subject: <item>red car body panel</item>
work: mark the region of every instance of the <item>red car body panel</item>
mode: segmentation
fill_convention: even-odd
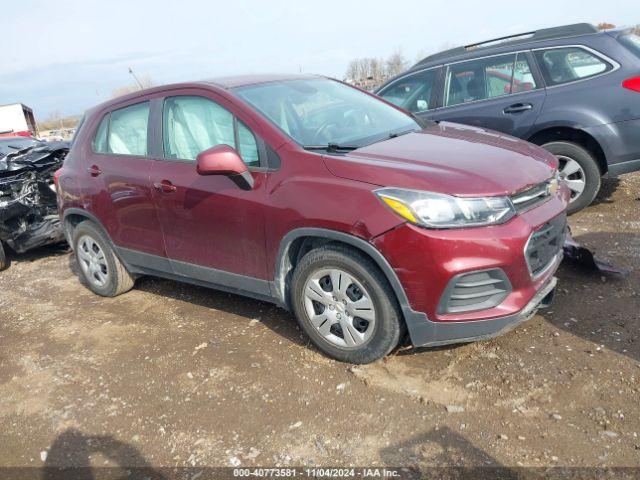
[[[324,157],[328,168],[334,175],[379,185],[394,186],[464,196],[483,196],[508,195],[548,179],[557,165],[557,160],[553,155],[538,147],[506,135],[488,131],[478,128],[443,122],[429,127],[418,133],[409,134],[361,148],[343,157]]]
[[[523,253],[526,242],[535,229],[566,210],[569,191],[564,187],[550,200],[502,224],[488,227],[441,230],[425,229],[409,224],[384,205],[372,191],[382,185],[469,196],[508,195],[551,178],[558,164],[554,156],[539,148],[514,138],[481,129],[445,123],[359,149],[344,155],[327,155],[304,150],[258,112],[238,98],[230,88],[249,83],[285,80],[290,77],[267,77],[259,78],[240,77],[213,82],[159,87],[108,102],[89,111],[58,178],[59,208],[67,226],[71,216],[86,216],[101,225],[121,255],[133,251],[146,256],[149,272],[160,272],[170,264],[174,275],[187,280],[194,266],[254,280],[264,287],[274,302],[287,306],[286,294],[280,289],[285,238],[293,232],[308,228],[337,233],[367,244],[381,257],[377,264],[390,267],[400,281],[399,302],[405,293],[409,303],[406,312],[417,312],[430,322],[451,323],[505,317],[523,310],[556,269],[532,281]],[[240,189],[229,177],[218,175],[198,176],[195,163],[161,158],[157,151],[151,151],[148,158],[93,153],[91,142],[103,114],[126,105],[175,95],[200,95],[216,101],[245,123],[281,160],[279,168],[250,168],[255,183],[251,190]],[[458,273],[495,267],[503,268],[514,289],[501,304],[488,310],[452,315],[438,315],[437,304],[449,280]],[[169,193],[153,186],[168,183],[173,187]],[[153,124],[149,129],[151,138],[162,128]]]

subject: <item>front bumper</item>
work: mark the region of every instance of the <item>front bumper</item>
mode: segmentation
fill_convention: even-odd
[[[550,300],[549,296],[556,283],[554,275],[562,259],[561,244],[552,262],[534,273],[529,268],[525,251],[533,232],[544,231],[544,227],[558,218],[564,218],[567,196],[564,188],[562,193],[544,204],[518,215],[505,224],[471,229],[429,230],[405,224],[376,238],[373,243],[387,259],[407,295],[399,301],[412,343],[417,346],[439,345],[488,338],[498,335],[532,316],[539,304]],[[499,304],[489,305],[485,308],[465,311],[461,308],[443,309],[440,302],[447,295],[449,282],[461,273],[472,273],[489,269],[501,269],[507,277],[510,285],[507,296],[501,298]]]
[[[532,318],[539,308],[549,306],[552,300],[554,291],[557,281],[557,277],[551,277],[520,312],[512,315],[492,319],[461,322],[434,322],[427,319],[413,323],[410,329],[411,340],[414,346],[434,346],[483,340],[499,336],[514,328],[521,323]]]

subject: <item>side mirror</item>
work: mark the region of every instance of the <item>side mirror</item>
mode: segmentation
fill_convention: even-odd
[[[198,154],[196,158],[197,171],[199,175],[223,175],[227,176],[235,182],[239,187],[250,191],[254,185],[254,180],[246,165],[242,160],[237,151],[233,148],[225,144],[221,144],[210,148]]]

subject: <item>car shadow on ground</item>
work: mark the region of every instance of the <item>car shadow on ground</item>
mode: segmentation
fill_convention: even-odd
[[[407,465],[411,478],[431,478],[448,479],[471,478],[487,478],[508,480],[520,478],[516,472],[504,466],[485,451],[477,447],[463,436],[448,427],[440,427],[418,435],[399,443],[391,445],[380,450],[380,456],[384,465],[392,466],[397,465]]]
[[[564,260],[556,275],[559,279],[554,300],[550,310],[540,312],[547,321],[558,328],[588,341],[594,345],[589,352],[596,355],[603,347],[629,357],[636,361],[640,361],[640,343],[638,335],[640,331],[640,276],[637,268],[640,263],[640,235],[622,232],[593,232],[578,236],[576,240],[594,252],[596,257],[618,267],[630,270],[629,276],[624,277],[604,274]]]
[[[15,252],[5,244],[4,246],[7,262],[6,269],[10,268],[12,263],[33,262],[49,257],[64,255],[70,251],[69,246],[65,243],[58,243],[60,244],[48,245],[36,248],[20,254]]]
[[[166,480],[166,476],[155,470],[135,447],[127,443],[117,440],[111,436],[101,436],[87,435],[76,429],[68,429],[62,433],[55,439],[48,452],[41,478],[45,480],[92,480],[105,477],[104,467],[95,467],[96,457],[103,457],[99,459],[108,460],[108,471],[107,478],[145,479],[152,480]],[[117,476],[117,469],[122,472],[121,476]]]
[[[618,177],[603,177],[601,180],[601,186],[599,191],[591,206],[602,204],[611,204],[616,202],[613,198],[613,195],[621,182]]]
[[[586,340],[593,344],[592,351],[597,352],[600,345],[640,362],[640,343],[637,339],[640,328],[640,287],[637,272],[625,278],[608,277],[604,282],[601,274],[572,264],[565,260],[558,271],[559,285],[551,308],[538,313],[551,324]],[[272,304],[217,290],[154,277],[142,277],[136,281],[135,289],[159,296],[187,302],[206,308],[249,319],[257,319],[262,324],[288,341],[319,352],[302,332],[292,314]],[[583,234],[575,239],[587,246],[597,245],[596,253],[601,252],[600,257],[617,265],[621,247],[636,257],[619,266],[630,268],[637,266],[640,249],[640,236],[629,233],[600,233]],[[413,348],[405,341],[404,345],[396,350],[392,355],[405,356],[460,348],[464,343],[435,347]],[[73,253],[69,258],[69,267],[78,278],[79,273]],[[33,252],[30,258],[37,259],[38,252]]]
[[[135,288],[139,290],[180,301],[186,301],[198,306],[249,319],[257,319],[260,323],[287,340],[300,346],[312,346],[298,327],[295,317],[290,313],[270,303],[222,291],[164,279],[149,277],[144,277],[137,280]]]

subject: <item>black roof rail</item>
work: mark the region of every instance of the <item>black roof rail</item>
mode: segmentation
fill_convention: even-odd
[[[575,24],[549,28],[506,36],[451,49],[428,56],[417,63],[416,66],[426,63],[459,55],[470,52],[482,47],[495,46],[491,44],[506,45],[510,45],[559,38],[564,38],[581,35],[597,33],[598,31],[596,27],[588,23],[579,23]]]

